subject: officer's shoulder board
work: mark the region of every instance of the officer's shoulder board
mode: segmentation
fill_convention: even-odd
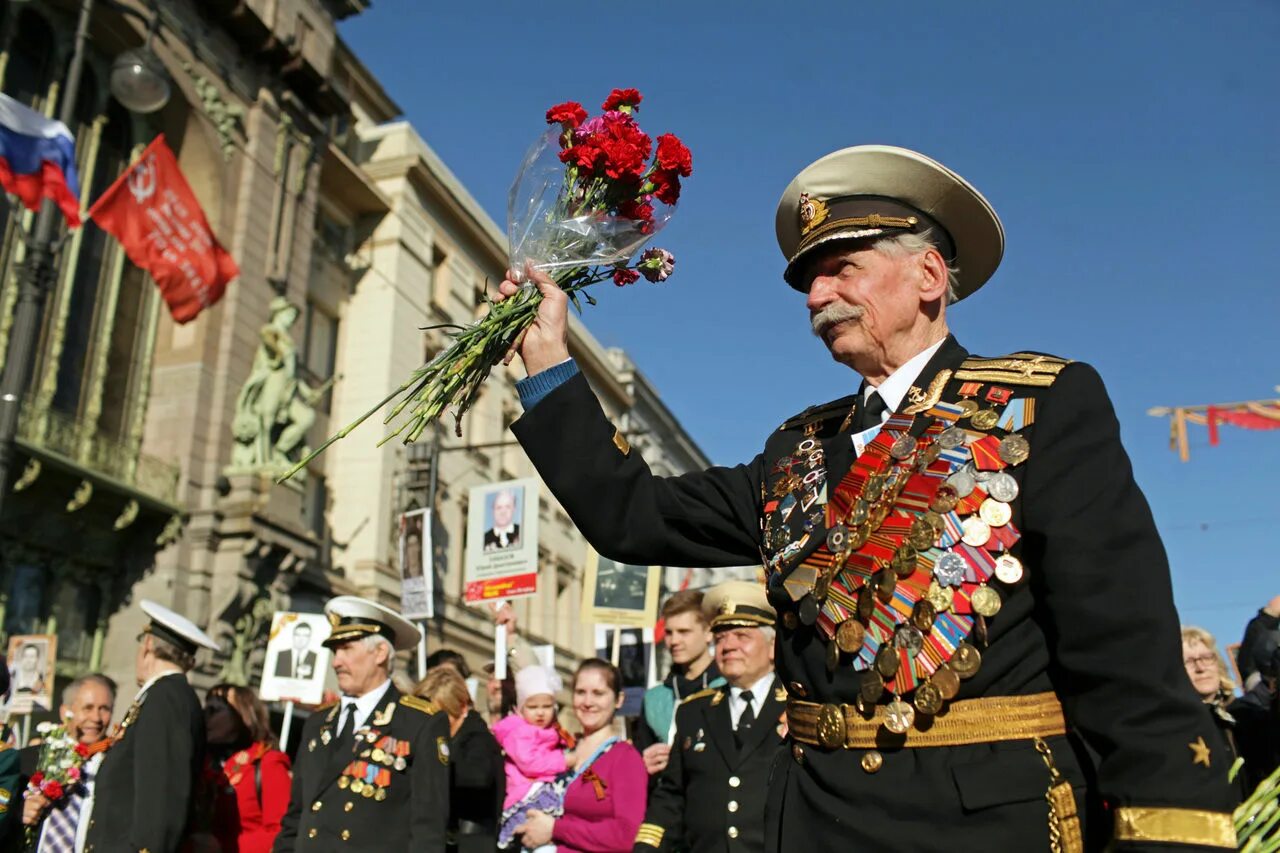
[[[1044,387],[1051,386],[1062,370],[1073,361],[1053,355],[1027,351],[1022,351],[1003,356],[991,357],[970,356],[954,371],[953,380],[964,382],[987,382],[999,384]]]
[[[712,687],[698,691],[682,699],[680,705],[690,703],[696,700],[709,698],[721,695],[721,689]]]
[[[810,407],[783,422],[776,430],[780,432],[795,429],[809,424],[823,421],[838,417],[842,419],[846,416],[856,400],[856,395],[850,395],[839,399]]]
[[[421,712],[425,714],[430,715],[437,713],[440,710],[436,704],[428,700],[412,695],[402,695],[399,700],[399,704]]]

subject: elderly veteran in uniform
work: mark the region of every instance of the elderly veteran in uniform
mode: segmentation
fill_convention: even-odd
[[[536,321],[517,346],[530,376],[519,387],[526,412],[512,428],[547,483],[590,543],[610,559],[633,564],[722,566],[764,557],[769,598],[779,610],[778,671],[788,689],[791,754],[773,776],[769,842],[784,849],[1099,849],[1114,840],[1121,849],[1213,849],[1233,846],[1227,751],[1185,678],[1166,555],[1120,439],[1116,417],[1099,375],[1086,364],[1024,351],[992,358],[972,356],[947,329],[952,306],[988,282],[1003,254],[1003,226],[984,197],[956,173],[917,152],[876,144],[840,150],[804,168],[782,195],[776,222],[787,282],[802,295],[811,326],[836,360],[862,376],[856,392],[789,417],[765,440],[763,452],[745,464],[668,478],[656,477],[607,419],[566,349],[566,297],[541,274],[532,275],[543,297]],[[508,279],[500,292],[509,297],[519,286]]]
[[[391,680],[396,651],[417,648],[420,630],[391,609],[359,597],[343,596],[330,600],[324,608],[332,629],[324,644],[334,652],[332,664],[341,694],[340,702],[318,709],[305,723],[295,764],[291,798],[274,851],[384,850],[389,851],[444,851],[449,810],[449,718],[426,699],[401,694]]]
[[[198,649],[219,650],[219,645],[192,621],[155,602],[143,600],[140,607],[150,621],[139,638],[134,672],[140,689],[120,723],[113,743],[104,755],[78,819],[88,821],[83,850],[87,853],[178,851],[189,829],[198,773],[203,766],[206,739],[202,707],[185,674],[193,669]]]
[[[655,850],[688,850],[694,853],[762,853],[766,849],[764,816],[770,771],[783,746],[783,717],[787,693],[774,676],[775,612],[760,584],[731,580],[710,589],[703,599],[703,611],[714,635],[716,664],[729,684],[692,693],[676,708],[675,735],[668,763],[651,790],[645,818],[636,836],[635,853],[651,853]]]

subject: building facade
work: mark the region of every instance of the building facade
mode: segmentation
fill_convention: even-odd
[[[91,18],[89,58],[74,125],[86,209],[157,133],[164,133],[218,237],[242,270],[221,301],[184,326],[174,324],[150,279],[92,222],[68,234],[44,307],[36,365],[23,404],[17,460],[0,524],[0,626],[5,636],[56,634],[58,683],[97,668],[130,685],[143,597],[188,614],[223,644],[222,654],[201,662],[194,681],[258,683],[271,612],[287,608],[315,612],[334,594],[355,593],[395,605],[399,595],[397,531],[401,512],[434,503],[435,618],[428,626],[428,648],[455,647],[479,664],[493,653],[491,615],[461,600],[467,494],[472,485],[535,474],[506,427],[519,415],[515,368],[497,368],[456,436],[451,421],[413,445],[385,444],[379,417],[329,449],[290,482],[275,484],[282,470],[381,399],[448,342],[439,324],[473,322],[485,309],[485,289],[500,280],[507,263],[504,235],[408,122],[396,121],[400,109],[336,34],[336,22],[365,10],[366,0],[163,0],[129,15],[102,4]],[[709,462],[623,352],[603,348],[575,318],[570,347],[615,422],[659,473],[705,468]],[[522,629],[534,643],[553,644],[560,668],[593,651],[593,637],[578,617],[586,543],[545,488],[540,496],[539,595],[515,603]],[[47,115],[57,115],[79,4],[68,0],[11,0],[0,4],[0,88]],[[107,83],[114,56],[143,45],[150,17],[158,16],[154,52],[173,83],[169,103],[149,116],[132,115],[111,96]],[[0,220],[0,359],[7,347],[30,213],[3,207]]]

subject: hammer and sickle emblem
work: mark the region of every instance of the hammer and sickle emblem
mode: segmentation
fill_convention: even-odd
[[[156,171],[154,155],[150,155],[138,163],[129,173],[127,185],[137,204],[142,204],[154,194],[156,187]]]

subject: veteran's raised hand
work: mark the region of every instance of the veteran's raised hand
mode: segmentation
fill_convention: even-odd
[[[568,297],[546,273],[526,265],[525,278],[534,283],[542,297],[534,322],[515,340],[503,363],[510,363],[514,354],[519,353],[529,376],[537,374],[564,361],[569,358],[567,343],[567,315]],[[501,301],[515,295],[522,286],[515,281],[516,275],[508,270],[507,277],[499,286],[499,293],[495,301]]]

